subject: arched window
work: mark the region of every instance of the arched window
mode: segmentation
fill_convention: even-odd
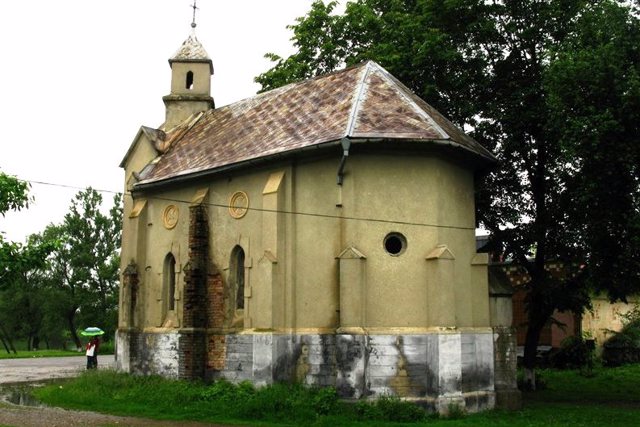
[[[193,90],[194,74],[192,71],[188,71],[186,75],[186,83],[185,88],[189,90]]]
[[[244,294],[245,276],[244,272],[245,266],[245,252],[240,246],[236,246],[233,250],[231,256],[231,284],[235,292],[236,301],[235,302],[235,310],[244,309]]]
[[[175,274],[175,258],[170,252],[165,258],[164,266],[163,271],[163,286],[165,295],[166,307],[167,310],[171,311],[175,310],[175,287],[176,283]]]

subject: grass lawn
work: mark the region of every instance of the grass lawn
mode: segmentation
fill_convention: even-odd
[[[39,388],[34,392],[37,398],[51,405],[109,413],[163,419],[186,420],[271,426],[298,425],[337,426],[555,426],[640,426],[640,365],[618,368],[597,368],[591,377],[583,377],[576,371],[558,371],[544,370],[541,374],[547,385],[545,390],[523,393],[524,406],[522,410],[513,412],[491,411],[470,415],[461,415],[455,419],[440,419],[433,416],[426,416],[413,405],[394,399],[384,399],[377,403],[346,404],[337,400],[332,389],[312,390],[297,386],[276,385],[257,390],[248,384],[234,385],[222,381],[211,385],[166,380],[158,377],[138,377],[110,372],[89,372],[76,379]]]

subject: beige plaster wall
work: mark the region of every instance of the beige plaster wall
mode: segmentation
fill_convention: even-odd
[[[585,312],[582,317],[581,327],[583,332],[596,340],[596,345],[600,353],[603,343],[612,335],[610,331],[620,331],[623,326],[623,315],[634,309],[640,301],[640,298],[631,298],[627,304],[620,302],[611,304],[606,297],[600,296],[594,296],[592,299],[592,311]]]
[[[486,280],[478,280],[479,265],[472,266],[475,249],[473,193],[473,174],[463,168],[440,158],[412,156],[356,155],[348,158],[342,189],[336,182],[337,158],[255,171],[199,183],[182,189],[147,197],[146,216],[136,219],[128,218],[132,202],[125,203],[125,222],[123,230],[123,269],[133,257],[139,266],[145,328],[163,325],[162,267],[167,253],[171,252],[176,260],[177,317],[181,316],[182,269],[188,260],[188,206],[198,189],[208,188],[208,210],[211,238],[210,252],[213,263],[228,284],[231,251],[238,244],[245,252],[245,291],[244,328],[273,328],[318,329],[339,327],[340,310],[356,310],[364,328],[488,327],[489,304]],[[346,277],[351,280],[362,271],[361,299],[352,295],[340,302],[340,252],[349,247],[355,248],[364,256]],[[383,239],[390,232],[402,233],[407,239],[406,251],[399,256],[391,256],[384,250]],[[232,218],[227,205],[236,191],[247,193],[250,208],[242,218]],[[178,224],[170,230],[163,225],[162,215],[168,204],[175,204],[179,211]],[[284,174],[275,192],[265,193],[265,187],[273,173]],[[439,245],[446,245],[449,259],[425,259]],[[131,250],[137,240],[138,249]]]
[[[209,95],[210,91],[211,77],[209,64],[205,63],[190,63],[174,62],[172,66],[171,94],[180,94]],[[192,71],[194,75],[193,86],[191,90],[186,88],[186,76],[188,71]]]

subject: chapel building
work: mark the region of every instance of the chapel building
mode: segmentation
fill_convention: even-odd
[[[274,90],[216,109],[209,87],[214,65],[200,42],[192,34],[169,61],[172,70],[170,94],[163,98],[167,115],[161,128],[141,127],[122,162],[126,192],[123,229],[119,327],[117,333],[117,367],[122,371],[179,378],[247,380],[259,385],[282,381],[335,387],[343,398],[373,398],[387,394],[421,402],[436,411],[446,411],[453,404],[472,412],[517,402],[515,379],[515,339],[511,326],[510,296],[490,291],[486,254],[475,253],[474,174],[495,164],[495,157],[377,64],[371,61]]]

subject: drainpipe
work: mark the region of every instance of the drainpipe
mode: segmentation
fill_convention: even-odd
[[[349,155],[349,151],[351,142],[349,137],[344,137],[341,139],[341,143],[343,150],[343,154],[339,166],[337,174],[337,185],[342,185],[343,183],[344,172],[344,168],[346,160]]]

